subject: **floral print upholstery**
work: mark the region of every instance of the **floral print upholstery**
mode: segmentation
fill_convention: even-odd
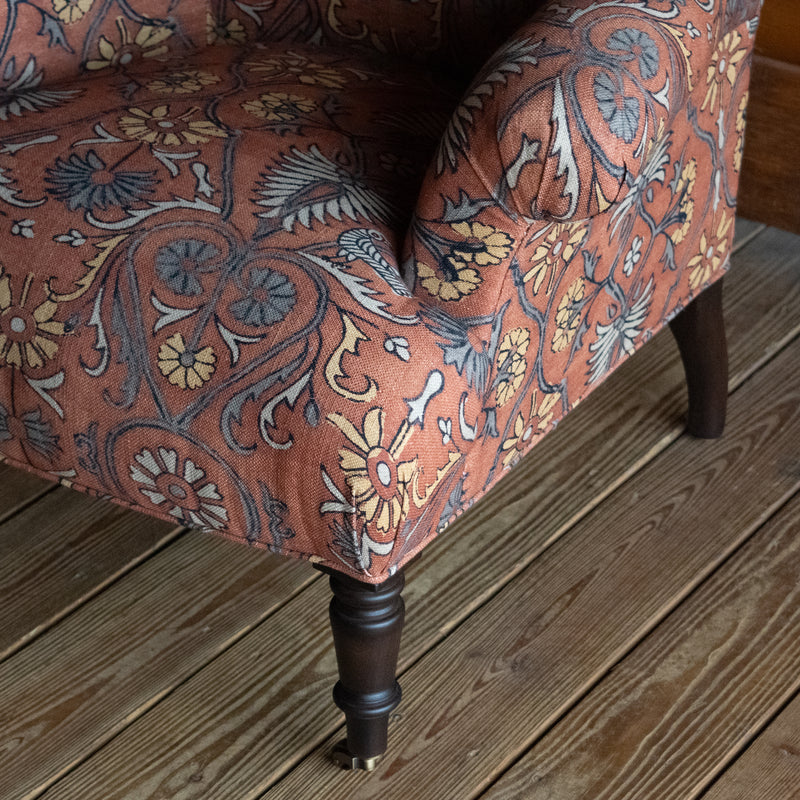
[[[8,0],[0,48],[0,458],[148,513],[320,563],[373,583],[385,580],[492,486],[576,404],[728,267],[745,122],[749,61],[760,3],[755,0],[568,0],[558,3],[504,3],[503,25],[521,19],[521,28],[480,33],[475,21],[496,3],[390,2],[380,16],[366,0],[210,3],[167,0]],[[457,70],[488,58],[469,83]],[[495,34],[506,41],[491,54]]]

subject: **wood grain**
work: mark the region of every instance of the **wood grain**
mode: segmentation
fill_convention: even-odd
[[[800,696],[796,696],[783,712],[767,727],[749,747],[703,796],[703,800],[797,800],[800,794]]]
[[[800,65],[755,55],[753,65],[739,194],[739,212],[752,219],[768,223],[800,234],[800,161],[797,157],[797,143],[800,139]]]
[[[24,471],[13,468],[4,463],[0,462],[0,523],[12,516],[19,510],[55,488],[55,484]]]
[[[282,650],[278,661],[263,663],[263,689],[257,704],[244,712],[235,695],[244,690],[249,698],[256,690],[231,686],[227,701],[231,709],[215,705],[209,708],[201,701],[212,692],[212,687],[227,683],[226,674],[241,674],[241,664],[269,649],[269,638],[279,637],[284,629],[298,627],[298,638],[328,648],[329,636],[320,609],[327,604],[327,590],[315,588],[271,620],[261,639],[261,628],[246,638],[256,637],[251,649],[236,648],[242,655],[213,664],[185,689],[190,707],[202,708],[202,718],[185,719],[185,707],[164,702],[137,727],[120,755],[108,750],[109,762],[92,760],[84,774],[93,775],[92,788],[98,798],[112,791],[104,784],[107,769],[120,778],[112,792],[122,792],[143,782],[158,796],[158,787],[172,786],[194,763],[212,764],[211,774],[196,785],[190,783],[180,791],[237,796],[268,781],[287,767],[284,749],[265,753],[263,743],[279,724],[282,741],[295,747],[310,746],[334,728],[339,717],[326,697],[333,679],[333,662],[328,651],[325,662],[327,670],[308,679],[312,690],[283,701],[271,685],[272,673],[296,662],[290,651]],[[551,457],[566,460],[570,469],[544,478],[559,495],[555,499],[536,493],[543,506],[539,515],[557,514],[562,520],[575,512],[564,505],[571,498],[576,506],[593,503],[598,489],[602,489],[602,476],[596,475],[604,459],[609,471],[630,468],[630,463],[664,438],[663,429],[654,431],[647,414],[664,405],[657,388],[646,394],[644,402],[637,394],[648,377],[652,389],[654,361],[632,373],[631,379],[609,394],[608,407],[618,414],[622,431],[609,442],[601,431],[587,434],[586,426],[577,431],[573,440],[554,448]],[[409,597],[416,614],[407,632],[402,663],[408,665],[477,603],[475,589],[485,591],[500,570],[520,568],[517,554],[499,547],[494,574],[491,569],[481,572],[486,582],[482,585],[466,572],[487,529],[477,522],[466,546],[463,537],[453,537],[448,542],[450,555],[425,559],[411,569],[414,576]],[[759,287],[757,294],[774,290],[772,304],[799,293],[798,257],[794,255],[793,241],[779,232],[773,234],[769,249],[775,253],[768,269],[777,277],[769,282],[758,277],[764,272],[764,249],[756,247],[740,261],[742,279]],[[744,328],[733,326],[733,362],[740,375],[764,358],[769,340],[776,334],[771,326],[764,332],[762,319]],[[673,366],[672,386],[675,410],[664,418],[673,439],[680,427],[681,368],[669,336],[659,338]],[[752,291],[737,290],[737,279],[727,288],[734,315],[743,305],[752,306]],[[168,754],[177,746],[171,738],[182,728],[190,732],[180,748],[188,754],[178,765]],[[784,336],[800,325],[800,315],[791,308],[778,319]],[[531,506],[530,485],[523,481],[516,488],[518,506]],[[439,577],[451,583],[451,594],[430,592]],[[739,237],[746,238],[760,229],[746,222],[739,222]],[[518,536],[523,541],[531,532],[515,519]],[[490,511],[496,516],[498,506],[508,506],[508,493]],[[589,421],[603,418],[586,406]],[[139,762],[133,771],[121,769],[121,764]],[[585,464],[594,446],[601,452]],[[570,484],[563,490],[559,485],[565,474]],[[295,683],[304,679],[301,673],[290,678]],[[150,748],[155,743],[163,758]],[[159,734],[150,740],[150,731],[156,730]],[[547,535],[547,524],[542,525],[542,534]],[[554,436],[539,447],[546,448]],[[746,353],[736,361],[738,351]],[[320,731],[316,739],[309,732]]]
[[[318,580],[164,699],[149,712],[42,795],[42,799],[109,800],[115,798],[174,800],[254,800],[279,775],[287,771],[310,744],[317,743],[344,719],[330,698],[337,667],[326,612],[330,594],[325,580]],[[296,797],[318,797],[304,792]]]
[[[665,800],[693,800],[800,687],[800,537],[800,497],[796,497],[711,577],[539,742],[483,797],[487,800],[526,798],[533,800],[626,800],[637,797]]]
[[[629,481],[407,672],[403,682],[406,693],[399,718],[390,730],[390,750],[367,780],[355,775],[339,775],[323,768],[333,737],[265,795],[265,800],[299,797],[307,786],[328,800],[376,797],[387,800],[417,796],[423,786],[426,798],[465,798],[478,794],[614,664],[757,529],[771,511],[800,488],[797,442],[800,438],[800,371],[793,368],[800,354],[800,341],[779,355],[732,396],[729,433],[712,445],[683,437]]]
[[[176,536],[181,530],[165,522],[134,513],[59,486],[0,525],[0,660],[24,645]]]
[[[109,739],[252,628],[301,587],[318,577],[306,563],[276,559],[218,538],[191,532],[147,561],[0,666],[0,752],[4,763],[0,772],[0,796],[4,800],[31,797]],[[259,670],[256,659],[242,669]]]
[[[405,680],[407,695],[394,729],[386,780],[379,776],[376,790],[388,797],[418,796],[419,787],[430,784],[434,796],[468,798],[477,774],[486,779],[486,763],[468,754],[488,741],[490,765],[503,760],[509,739],[525,748],[529,726],[540,727],[598,672],[614,661],[686,591],[748,534],[764,510],[795,487],[800,477],[781,475],[774,463],[791,450],[791,436],[800,434],[799,376],[775,388],[793,353],[783,354],[754,377],[742,400],[732,402],[732,434],[712,447],[685,439],[623,487],[609,511],[606,503],[564,539],[542,555],[518,580],[477,612],[410,671]],[[334,660],[321,610],[328,592],[315,584],[190,680],[43,796],[49,800],[125,797],[150,798],[255,798],[284,772],[307,746],[327,736],[340,718],[325,696],[333,678]],[[276,787],[277,797],[358,796],[358,780],[329,769],[323,747]],[[486,675],[479,664],[521,641],[533,648],[541,638],[542,670],[533,653],[515,657],[497,696],[475,693],[475,685],[492,685],[494,668]],[[410,620],[400,661],[406,665],[433,643],[420,625],[417,605],[409,603]],[[723,492],[713,504],[705,499],[745,471],[756,485],[748,501],[739,492],[731,503]],[[693,549],[694,530],[708,525],[717,519],[721,530]],[[648,512],[639,499],[654,483],[659,495]],[[620,618],[593,619],[608,604],[624,609]],[[742,423],[758,407],[765,420],[757,430]],[[484,738],[480,725],[500,720],[505,727]],[[462,610],[456,606],[438,613],[441,624]],[[686,474],[686,462],[699,464],[698,472]],[[520,555],[508,550],[505,557],[513,565]],[[787,441],[771,435],[782,425]],[[578,642],[588,623],[592,635]],[[530,679],[541,672],[541,689]],[[620,596],[608,593],[613,579]],[[519,697],[523,685],[533,696]],[[661,569],[675,560],[675,571]],[[475,578],[463,575],[468,588]],[[700,496],[704,503],[686,501]]]
[[[766,0],[762,9],[760,22],[755,44],[755,51],[762,55],[791,63],[800,64],[800,37],[798,33],[800,29],[800,4],[795,0]]]

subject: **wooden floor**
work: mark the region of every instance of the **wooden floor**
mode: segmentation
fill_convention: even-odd
[[[341,718],[329,698],[335,667],[327,625],[327,582],[307,565],[254,552],[207,535],[183,531],[0,467],[0,800],[190,800],[296,800],[300,798],[630,800],[789,800],[800,792],[800,238],[740,220],[726,299],[732,369],[729,424],[723,439],[707,443],[683,436],[684,386],[676,348],[669,334],[659,335],[590,397],[481,503],[466,514],[408,570],[407,621],[400,661],[405,698],[391,722],[390,753],[372,775],[341,772],[325,760],[330,743],[341,736]]]

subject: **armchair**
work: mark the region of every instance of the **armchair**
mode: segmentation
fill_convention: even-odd
[[[732,238],[757,0],[563,0],[559,3],[326,0],[208,0],[6,0],[0,28],[0,459],[138,510],[311,562],[332,578],[331,620],[341,675],[333,696],[347,716],[348,734],[336,755],[342,765],[369,769],[385,749],[388,716],[401,698],[394,671],[403,619],[403,567],[490,488],[608,374],[669,321],[679,343],[690,388],[689,432],[712,438],[723,431],[727,379],[720,291]]]

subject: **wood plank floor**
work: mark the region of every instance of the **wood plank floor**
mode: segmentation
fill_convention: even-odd
[[[336,668],[327,623],[328,584],[310,568],[115,508],[0,466],[0,800],[284,800],[349,798],[487,800],[799,800],[800,788],[800,237],[739,219],[736,249],[725,295],[731,357],[730,414],[726,435],[716,442],[698,442],[681,433],[686,394],[677,349],[668,334],[657,336],[599,388],[485,499],[467,513],[408,570],[407,620],[400,660],[405,699],[391,721],[389,754],[371,775],[340,772],[326,760],[330,744],[342,735],[341,716],[329,699]]]

